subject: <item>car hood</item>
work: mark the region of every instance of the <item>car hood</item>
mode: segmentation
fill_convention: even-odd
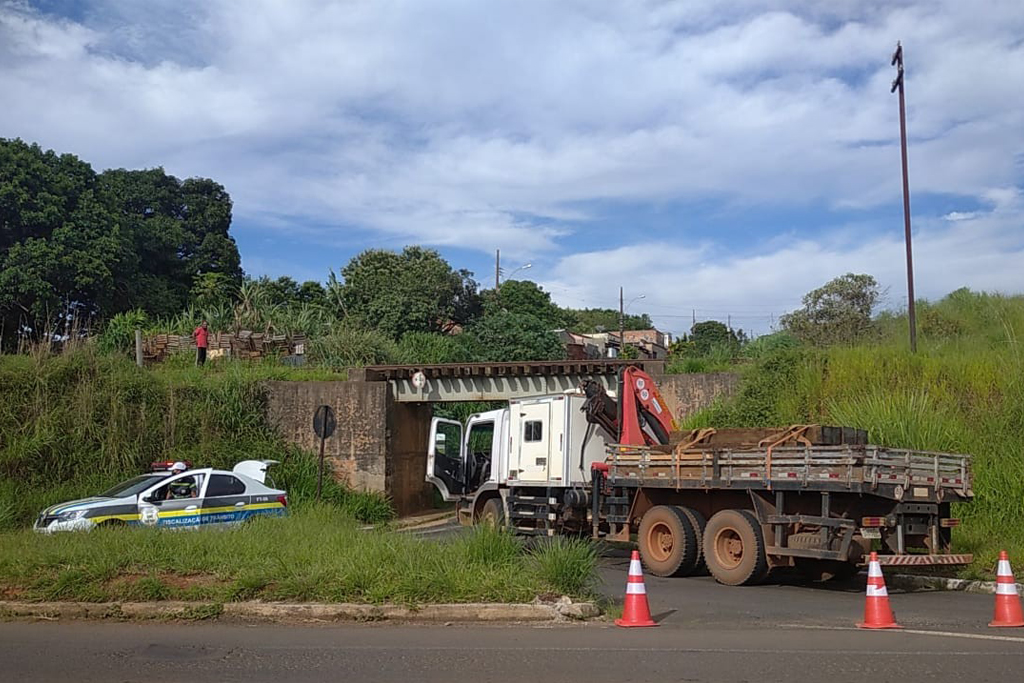
[[[89,509],[106,506],[114,501],[121,500],[116,498],[102,497],[96,496],[62,503],[50,506],[41,513],[41,516],[54,516],[73,511],[83,509]]]

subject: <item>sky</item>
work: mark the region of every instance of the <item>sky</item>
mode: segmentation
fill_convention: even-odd
[[[246,0],[0,0],[0,137],[17,138],[81,157],[97,169],[161,167],[177,177],[210,177],[224,185],[234,200],[233,232],[247,274],[323,280],[363,250],[419,244],[437,248],[454,267],[470,269],[483,288],[494,287],[494,251],[500,248],[504,275],[537,281],[564,307],[617,307],[621,285],[631,313],[649,312],[659,328],[680,335],[696,320],[717,319],[760,335],[776,327],[781,314],[799,307],[803,294],[846,272],[874,274],[886,292],[885,306],[896,311],[907,304],[897,96],[890,94],[896,40],[904,43],[915,281],[917,297],[936,299],[959,287],[1011,293],[1024,292],[1024,17],[1018,0],[818,0],[600,0]]]

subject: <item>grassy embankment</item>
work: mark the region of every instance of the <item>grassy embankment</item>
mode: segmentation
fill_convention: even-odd
[[[57,599],[81,600],[188,599],[221,601],[251,599],[401,602],[519,601],[549,592],[586,595],[594,575],[595,552],[588,544],[559,542],[528,551],[513,537],[482,533],[447,543],[420,540],[384,529],[362,532],[357,521],[384,522],[393,516],[388,502],[381,495],[349,491],[328,481],[322,506],[312,503],[317,471],[313,455],[286,447],[264,420],[265,397],[260,380],[307,377],[310,373],[269,364],[215,363],[199,370],[182,358],[153,370],[139,370],[128,360],[83,349],[60,357],[0,356],[0,583],[0,597],[34,600]],[[276,482],[290,492],[290,518],[261,520],[236,530],[175,533],[145,529],[104,529],[89,533],[41,537],[26,528],[36,513],[48,504],[91,495],[147,468],[153,460],[186,459],[196,464],[228,467],[244,458],[284,460],[273,472]]]
[[[27,531],[0,533],[0,596],[10,599],[103,601],[168,600],[203,600],[221,602],[256,599],[267,600],[419,604],[439,602],[527,602],[544,593],[582,597],[590,596],[597,553],[587,542],[558,539],[527,551],[519,538],[482,529],[443,543],[383,530],[361,532],[354,521],[329,505],[308,505],[287,519],[263,519],[233,530],[172,533],[155,529],[100,529],[88,534],[64,534],[44,538]]]
[[[1024,297],[1006,297],[958,291],[938,302],[918,307],[919,339],[917,355],[910,354],[904,317],[882,317],[877,338],[859,345],[821,349],[785,349],[770,353],[743,369],[744,381],[739,397],[691,417],[686,426],[769,426],[809,422],[844,425],[867,429],[873,442],[881,445],[973,454],[975,501],[954,511],[965,520],[953,537],[959,551],[976,553],[976,563],[964,573],[976,576],[990,576],[999,549],[1008,549],[1018,571],[1024,573],[1024,353],[1020,341],[1024,334]]]

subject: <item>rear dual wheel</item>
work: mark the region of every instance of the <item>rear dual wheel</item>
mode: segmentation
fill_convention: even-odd
[[[769,569],[765,552],[765,545],[761,525],[751,512],[744,510],[722,510],[710,518],[704,531],[703,542],[704,559],[710,572],[718,582],[728,585],[747,585],[759,583],[767,576]]]
[[[641,521],[638,532],[638,542],[640,554],[643,562],[651,574],[662,577],[687,575],[693,572],[700,563],[699,522],[702,518],[699,514],[684,508],[673,506],[655,506],[646,512]]]

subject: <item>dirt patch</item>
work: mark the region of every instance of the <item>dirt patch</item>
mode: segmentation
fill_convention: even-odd
[[[19,587],[7,586],[0,586],[0,600],[19,600],[24,593],[24,589]]]

